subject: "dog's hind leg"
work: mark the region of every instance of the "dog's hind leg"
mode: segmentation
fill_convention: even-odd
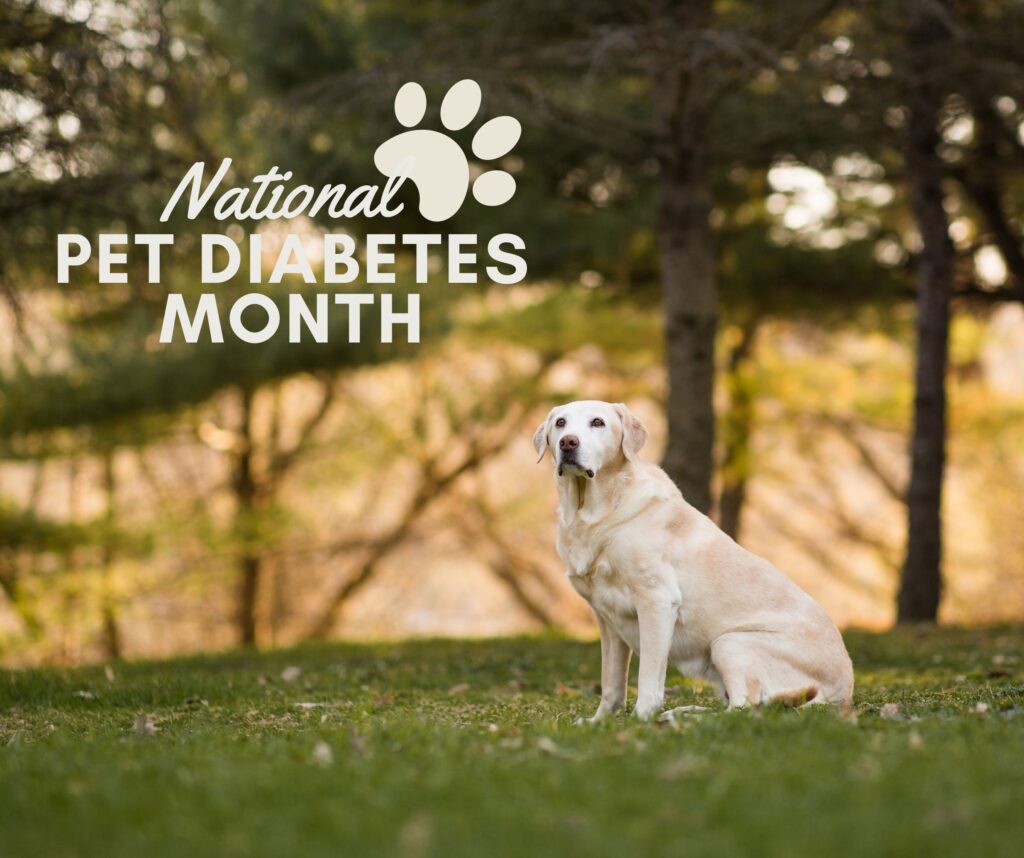
[[[719,636],[711,645],[711,660],[721,679],[724,693],[729,709],[743,708],[749,705],[759,705],[762,701],[763,685],[757,674],[758,657],[747,642],[736,636],[745,634],[741,632]]]

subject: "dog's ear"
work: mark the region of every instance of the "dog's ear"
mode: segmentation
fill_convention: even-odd
[[[538,456],[537,463],[541,462],[548,448],[548,431],[551,415],[550,411],[548,416],[537,428],[533,436],[533,443]]]
[[[638,453],[648,439],[648,431],[641,421],[622,403],[618,403],[614,406],[622,421],[622,451],[627,460],[634,462],[639,461]]]

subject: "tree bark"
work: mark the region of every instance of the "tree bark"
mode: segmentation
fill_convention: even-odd
[[[729,392],[729,405],[723,421],[721,476],[721,487],[718,500],[718,524],[725,533],[734,539],[739,538],[751,461],[751,436],[753,432],[755,398],[751,383],[744,370],[750,356],[759,321],[755,318],[745,322],[740,329],[740,338],[729,353],[727,381]]]
[[[255,392],[245,387],[241,392],[242,419],[240,433],[241,448],[238,455],[234,479],[236,498],[236,537],[240,542],[238,608],[237,625],[239,641],[244,645],[257,644],[257,605],[261,573],[262,559],[255,550],[252,530],[255,522],[257,495],[257,489],[253,466],[252,410]]]
[[[718,305],[713,236],[710,223],[713,201],[707,168],[700,51],[680,49],[681,45],[696,45],[696,35],[709,25],[712,5],[708,0],[663,0],[657,7],[659,40],[654,78],[655,109],[662,126],[664,150],[661,156],[656,220],[664,298],[666,365],[669,386],[666,407],[668,437],[662,465],[690,503],[703,512],[710,511],[715,425],[713,399],[715,338],[717,327]]]
[[[940,599],[942,547],[941,506],[945,458],[946,422],[946,377],[948,361],[948,339],[953,270],[953,253],[943,201],[944,164],[938,154],[937,116],[944,94],[938,82],[949,35],[945,21],[951,10],[937,0],[906,0],[907,28],[906,34],[910,76],[907,100],[911,110],[907,128],[905,158],[911,204],[923,245],[917,261],[917,355],[910,481],[907,498],[908,526],[907,546],[898,601],[898,623],[936,621]]]
[[[713,400],[715,341],[717,326],[717,291],[715,279],[712,237],[709,222],[712,204],[702,165],[687,157],[684,163],[671,163],[661,177],[658,225],[664,295],[666,359],[668,379],[667,415],[668,437],[663,463],[666,471],[679,487],[687,501],[705,513],[710,510],[713,450],[715,427]]]
[[[240,570],[239,615],[238,626],[240,643],[244,645],[255,645],[257,641],[257,623],[256,610],[261,572],[261,558],[254,553],[245,552],[240,560]]]
[[[113,660],[120,659],[123,653],[121,633],[118,622],[116,601],[112,579],[116,550],[115,530],[117,517],[116,494],[117,490],[116,475],[114,467],[115,450],[111,449],[103,453],[103,481],[106,500],[104,541],[101,554],[102,584],[102,601],[101,608],[103,635],[103,643],[106,657]]]

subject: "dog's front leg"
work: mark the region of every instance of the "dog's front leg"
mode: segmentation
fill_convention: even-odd
[[[631,651],[629,647],[618,635],[608,623],[595,613],[599,627],[601,644],[601,699],[598,709],[589,721],[596,722],[616,712],[625,706],[627,681]]]
[[[638,688],[638,696],[634,713],[640,720],[650,720],[658,713],[664,703],[664,690],[668,660],[679,607],[667,600],[651,599],[637,602],[637,610],[640,642]]]

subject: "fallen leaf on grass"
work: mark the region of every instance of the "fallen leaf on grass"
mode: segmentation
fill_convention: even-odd
[[[333,753],[330,746],[325,741],[318,741],[313,750],[311,756],[311,762],[321,767],[329,767],[333,762]]]
[[[285,668],[280,675],[282,680],[287,682],[291,682],[298,678],[302,674],[302,669],[297,666],[293,665]]]
[[[469,690],[471,686],[469,683],[460,683],[450,687],[447,692],[450,695],[454,695],[463,693]]]
[[[537,748],[544,753],[561,758],[570,758],[571,754],[556,744],[553,740],[548,737],[540,737],[535,744]]]
[[[296,702],[294,705],[295,708],[306,710],[310,710],[321,707],[325,705],[324,703],[312,702]]]
[[[880,710],[880,717],[885,720],[901,720],[902,717],[900,705],[896,703],[885,703]]]

